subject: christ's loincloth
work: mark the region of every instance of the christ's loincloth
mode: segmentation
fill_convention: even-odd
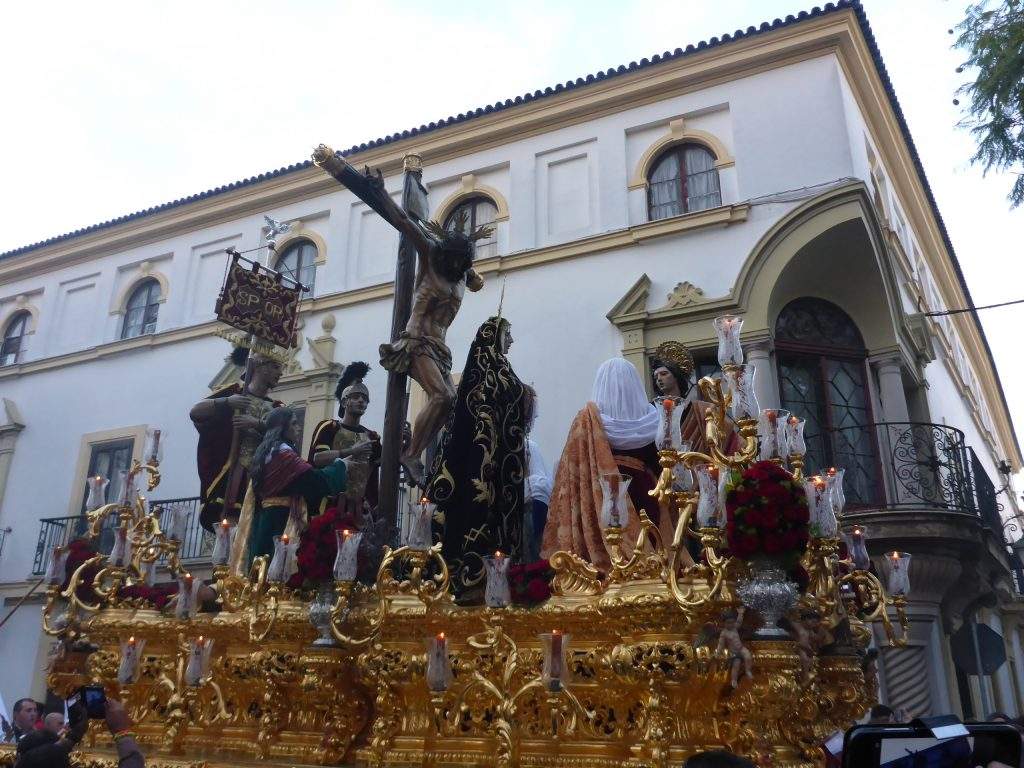
[[[393,343],[380,345],[379,349],[381,366],[391,372],[402,374],[408,373],[412,358],[421,355],[426,355],[435,361],[442,374],[448,375],[452,368],[452,356],[450,350],[440,339],[424,336],[411,336],[406,332],[402,332],[398,340]]]

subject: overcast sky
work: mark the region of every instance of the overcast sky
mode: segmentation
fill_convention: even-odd
[[[0,252],[302,160],[321,140],[341,148],[550,85],[812,7],[792,0],[657,1],[583,0],[576,2],[311,2],[213,1],[12,3],[4,8],[6,33],[0,55],[5,113],[1,120]],[[951,100],[962,76],[954,73],[962,58],[946,31],[961,19],[966,0],[865,0],[866,10],[977,305],[1024,297],[1019,279],[1023,211],[1010,212],[1005,197],[1011,178],[982,174],[967,163],[974,148],[970,136],[954,127],[959,115]],[[1024,388],[1019,337],[1024,305],[982,313],[1017,424],[1024,438]]]

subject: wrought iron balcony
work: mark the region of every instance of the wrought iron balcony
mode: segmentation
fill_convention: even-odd
[[[186,538],[181,550],[181,558],[186,561],[202,562],[210,558],[213,546],[213,536],[199,526],[198,514],[199,502],[198,496],[182,498],[150,501],[151,506],[161,508],[161,526],[166,530],[167,517],[174,508],[184,506],[189,510]],[[85,534],[86,522],[84,515],[66,517],[44,518],[40,520],[40,531],[33,563],[32,573],[38,576],[45,572],[50,553],[55,545],[66,546],[75,539]],[[113,547],[115,520],[111,517],[96,541],[97,550],[107,555]]]
[[[858,508],[911,509],[919,508],[978,514],[968,449],[962,431],[945,425],[919,422],[884,422],[831,430],[829,443],[832,464],[846,468],[845,485],[851,511]]]

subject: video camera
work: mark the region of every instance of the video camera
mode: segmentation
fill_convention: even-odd
[[[1022,740],[1020,731],[1012,725],[1004,723],[962,723],[954,716],[917,719],[908,724],[878,725],[858,725],[846,732],[843,744],[842,768],[965,768],[986,767],[993,763],[1017,768],[1022,765]]]

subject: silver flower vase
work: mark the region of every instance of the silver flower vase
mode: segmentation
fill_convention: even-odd
[[[736,591],[745,607],[758,613],[765,624],[754,636],[760,639],[783,639],[789,636],[787,632],[777,626],[780,619],[795,605],[799,594],[797,585],[787,580],[786,573],[776,562],[757,558],[749,563],[751,577],[740,583]]]
[[[331,614],[335,599],[335,588],[333,582],[322,582],[319,586],[315,597],[309,607],[309,621],[317,630],[320,636],[313,642],[313,646],[333,646],[337,644],[331,629]]]

